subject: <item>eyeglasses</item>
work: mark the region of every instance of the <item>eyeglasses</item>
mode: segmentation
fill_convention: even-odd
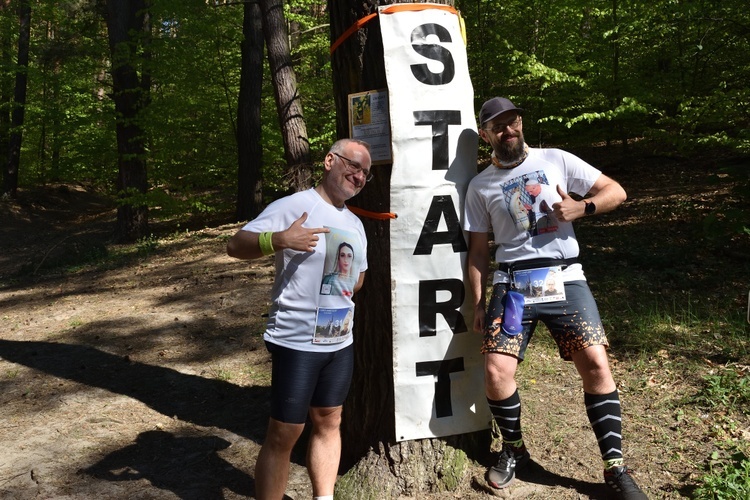
[[[350,171],[356,174],[362,173],[365,177],[365,181],[368,182],[374,178],[374,174],[371,173],[370,170],[366,170],[361,166],[352,160],[334,152],[332,154],[338,157],[346,167]]]
[[[484,128],[487,130],[492,132],[496,134],[504,131],[507,126],[514,129],[520,124],[521,120],[521,115],[517,115],[515,118],[507,122],[500,123],[496,123],[491,127]]]

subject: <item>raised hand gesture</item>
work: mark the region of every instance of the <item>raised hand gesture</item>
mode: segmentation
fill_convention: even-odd
[[[275,249],[289,248],[297,251],[312,252],[317,245],[319,238],[318,233],[329,233],[331,229],[325,228],[309,228],[303,227],[303,223],[307,220],[308,216],[306,211],[302,216],[292,223],[288,229],[280,232],[274,233],[272,241]]]
[[[584,215],[585,205],[583,202],[577,201],[564,191],[560,185],[557,185],[557,193],[561,196],[562,200],[553,204],[552,206],[555,218],[559,221],[564,222],[570,222]]]

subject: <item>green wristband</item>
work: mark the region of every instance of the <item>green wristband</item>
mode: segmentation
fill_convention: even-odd
[[[264,232],[260,234],[258,240],[260,249],[263,255],[270,255],[275,253],[275,250],[272,244],[272,238],[273,232]]]

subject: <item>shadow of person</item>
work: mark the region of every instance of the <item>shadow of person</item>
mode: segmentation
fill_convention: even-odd
[[[612,494],[603,482],[597,483],[575,479],[563,476],[546,469],[532,458],[524,468],[516,472],[516,478],[523,482],[553,487],[558,486],[566,488],[573,489],[580,494],[591,500],[599,499],[603,500],[611,498]]]
[[[101,480],[114,481],[131,481],[146,479],[156,488],[170,491],[182,499],[218,499],[226,497],[223,491],[226,488],[237,494],[247,497],[254,495],[254,480],[220,457],[217,452],[230,446],[230,442],[215,436],[178,436],[162,431],[146,431],[137,436],[135,443],[112,452],[97,463],[87,468],[83,472]]]
[[[161,414],[202,426],[222,428],[259,442],[265,434],[269,411],[270,388],[266,387],[243,387],[221,380],[211,379],[184,373],[168,368],[137,362],[84,345],[34,341],[13,341],[0,339],[0,356],[7,361],[23,365],[48,374],[137,399]]]

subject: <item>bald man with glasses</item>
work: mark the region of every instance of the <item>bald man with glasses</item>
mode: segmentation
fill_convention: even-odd
[[[362,287],[367,267],[367,241],[362,223],[346,206],[345,202],[360,192],[367,182],[372,179],[370,148],[366,142],[352,139],[343,139],[334,143],[325,157],[322,181],[313,188],[274,201],[256,218],[248,223],[229,240],[227,250],[228,256],[248,260],[274,255],[276,272],[264,339],[272,361],[271,412],[266,437],[256,462],[255,473],[255,497],[260,500],[281,499],[287,487],[292,449],[303,432],[308,416],[312,424],[307,456],[307,465],[315,500],[333,499],[341,451],[340,429],[343,404],[350,387],[354,361],[353,340],[354,294]],[[341,282],[333,286],[328,277],[334,272]]]

